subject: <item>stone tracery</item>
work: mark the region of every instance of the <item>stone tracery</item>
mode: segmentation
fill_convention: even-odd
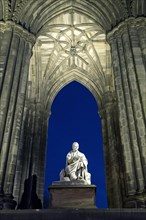
[[[114,0],[100,0],[94,1],[90,0],[60,1],[44,0],[34,1],[36,0],[24,1],[18,0],[14,1],[0,0],[0,37],[2,44],[2,51],[0,59],[0,80],[1,104],[0,115],[1,131],[0,136],[1,148],[0,173],[2,178],[0,180],[0,195],[8,197],[11,201],[13,194],[18,203],[22,193],[23,183],[28,174],[30,175],[36,173],[39,178],[37,192],[43,199],[43,183],[44,171],[40,171],[40,167],[44,167],[45,149],[45,137],[47,120],[49,116],[51,105],[57,93],[67,84],[74,80],[78,81],[88,88],[94,96],[100,108],[100,114],[102,119],[105,156],[107,175],[107,184],[109,203],[109,207],[115,207],[144,206],[146,200],[144,191],[145,187],[146,166],[145,161],[146,156],[145,147],[145,133],[144,135],[146,110],[145,99],[146,56],[145,52],[146,46],[145,36],[146,32],[145,26],[146,6],[146,0],[134,0],[130,1],[122,0],[116,0],[116,5]],[[36,43],[34,47],[28,76],[28,69],[33,45],[36,39]],[[25,162],[27,156],[31,156],[32,160],[28,166]],[[108,174],[110,170],[112,179]],[[23,152],[27,153],[22,157]],[[107,35],[109,44],[107,42]],[[110,51],[109,43],[111,47]]]

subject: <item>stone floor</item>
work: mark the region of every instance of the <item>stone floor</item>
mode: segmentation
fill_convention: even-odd
[[[0,220],[145,220],[146,218],[146,209],[49,209],[47,210],[15,210],[17,211],[4,210],[0,211]]]

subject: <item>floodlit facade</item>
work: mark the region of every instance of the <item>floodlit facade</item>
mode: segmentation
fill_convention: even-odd
[[[102,124],[103,141],[106,176],[108,203],[109,207],[113,208],[134,207],[146,207],[146,0],[31,0],[0,0],[0,205],[2,209],[6,207],[13,208],[20,203],[24,189],[24,181],[35,175],[37,178],[36,193],[43,202],[47,125],[53,100],[61,89],[72,81],[77,81],[86,87],[94,96],[98,106]]]

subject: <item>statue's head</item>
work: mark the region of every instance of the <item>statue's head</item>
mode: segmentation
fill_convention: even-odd
[[[73,151],[77,151],[79,148],[79,144],[76,142],[75,141],[72,145],[72,149]]]

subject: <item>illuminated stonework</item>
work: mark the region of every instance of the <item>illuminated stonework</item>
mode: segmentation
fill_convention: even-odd
[[[50,111],[53,100],[59,91],[66,85],[75,80],[85,86],[94,96],[99,108],[99,113],[101,118],[104,148],[108,202],[110,208],[132,207],[146,207],[146,138],[145,134],[146,104],[146,9],[146,0],[77,0],[12,0],[0,0],[0,119],[0,208],[15,208],[15,199],[19,205],[23,193],[25,180],[30,181],[30,190],[33,182],[37,180],[36,193],[43,202],[47,126],[48,120],[51,115]],[[31,208],[32,204],[27,204],[27,208]]]

